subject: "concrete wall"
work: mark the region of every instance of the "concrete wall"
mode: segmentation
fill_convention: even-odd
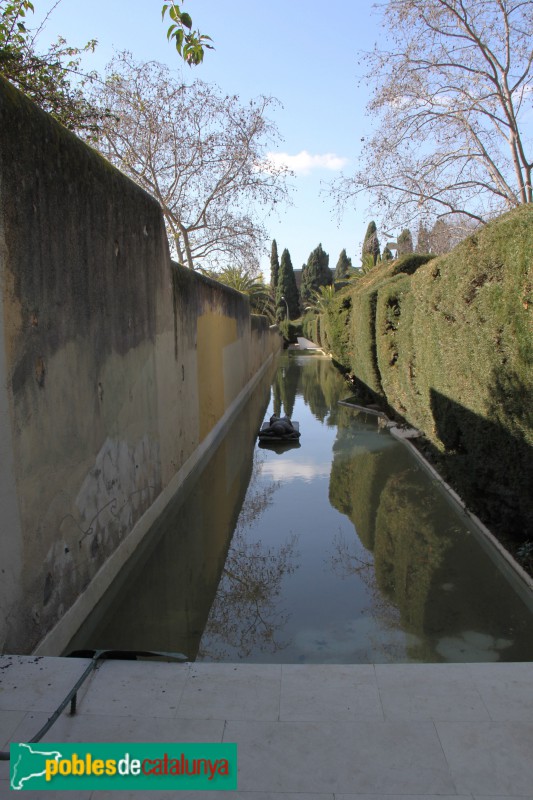
[[[281,342],[265,321],[250,318],[247,298],[171,263],[160,208],[152,198],[6,83],[0,80],[0,445],[1,559],[0,604],[0,649],[27,654],[51,630],[40,651],[58,652],[111,581],[184,477],[210,446]]]

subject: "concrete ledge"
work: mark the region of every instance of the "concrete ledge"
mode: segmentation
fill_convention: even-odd
[[[473,524],[475,530],[480,534],[478,538],[486,551],[491,557],[513,581],[514,586],[528,607],[533,611],[533,580],[480,519],[468,509],[465,503],[453,488],[449,485],[409,439],[395,435],[395,429],[391,428],[391,434],[406,445],[428,473],[439,483],[453,501],[470,520]]]
[[[260,379],[270,366],[275,356],[270,355],[260,369],[241,391],[218,422],[176,474],[135,526],[127,537],[105,562],[84,591],[58,622],[39,643],[33,652],[39,656],[56,656],[62,653],[89,613],[112,583],[122,568],[135,551],[170,500],[194,470],[223,436],[228,425],[238,412]]]
[[[400,428],[381,411],[356,404],[340,401],[339,405],[374,415],[385,421],[387,427],[394,438],[406,445],[422,466],[431,476],[441,486],[451,499],[470,520],[481,544],[492,559],[512,581],[514,586],[522,599],[531,610],[533,610],[533,580],[480,519],[468,509],[465,503],[457,493],[442,477],[435,468],[423,455],[410,440],[418,437],[420,433],[417,429],[411,428],[404,429]]]

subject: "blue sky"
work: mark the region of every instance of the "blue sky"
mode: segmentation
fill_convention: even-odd
[[[166,27],[161,21],[162,0],[131,0],[127,3],[110,0],[62,0],[48,20],[42,40],[43,45],[61,33],[71,45],[82,45],[92,37],[98,40],[98,48],[86,64],[101,72],[116,51],[127,49],[139,60],[157,60],[165,63],[190,81],[196,77],[219,85],[226,92],[239,95],[244,101],[261,94],[275,97],[283,104],[272,116],[283,139],[275,149],[278,159],[287,159],[297,174],[291,181],[293,205],[265,221],[271,239],[276,237],[279,252],[288,247],[294,267],[299,269],[319,242],[330,255],[330,266],[334,268],[343,247],[358,266],[362,240],[370,218],[364,200],[338,218],[330,198],[321,195],[322,185],[338,176],[341,167],[348,172],[355,168],[364,137],[372,125],[365,115],[368,89],[358,86],[360,51],[371,49],[376,40],[382,43],[383,33],[378,14],[369,0],[331,0],[327,3],[310,0],[185,0],[182,7],[192,15],[195,26],[212,37],[216,50],[208,52],[202,65],[193,69],[183,65],[165,35]],[[36,20],[53,4],[47,0],[34,0]],[[269,278],[269,257],[267,252],[262,261],[263,270]]]

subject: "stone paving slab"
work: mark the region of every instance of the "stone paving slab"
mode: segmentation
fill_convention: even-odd
[[[524,662],[510,665],[497,663],[466,665],[473,675],[477,689],[492,719],[496,721],[531,721],[533,717],[533,694],[532,685],[533,663]],[[533,798],[533,789],[531,794]]]
[[[511,722],[490,722],[479,725],[471,722],[438,722],[436,728],[459,793],[511,795],[529,795],[533,789],[533,723],[525,723],[521,720]]]
[[[331,667],[327,665],[315,665],[311,667],[302,665],[283,665],[282,672],[280,712],[279,716],[280,720],[307,721],[352,721],[371,720],[382,721],[384,717],[382,706],[373,665],[358,665],[356,672],[351,665],[340,665],[335,667],[335,679],[331,680]]]
[[[457,793],[433,723],[362,722],[358,723],[334,722],[281,722],[227,722],[224,741],[237,742],[239,755],[239,788],[243,790],[311,792],[349,792],[356,789],[363,793],[429,794],[437,795]]]
[[[297,341],[299,349],[302,350],[310,349],[311,350],[321,350],[320,345],[317,344],[305,337],[297,337]]]
[[[142,792],[142,797],[212,800],[218,795],[228,800],[397,800],[421,800],[425,798],[491,800],[533,800],[533,664],[270,665],[238,664],[186,664],[113,660],[102,662],[79,695],[78,712],[73,718],[65,711],[43,741],[55,742],[165,742],[237,742],[239,757],[239,792]],[[9,741],[28,741],[43,725],[90,662],[86,659],[47,658],[0,656],[0,749],[7,749]],[[139,792],[122,791],[106,792],[77,792],[78,800],[123,800],[140,797]],[[0,762],[0,799],[11,797],[8,762]],[[59,792],[46,792],[46,800],[67,797]],[[26,791],[24,797],[44,796]]]
[[[474,673],[470,671],[467,664],[401,664],[395,665],[386,664],[375,666],[376,677],[385,719],[398,720],[447,720],[464,721],[468,720],[487,721],[491,719],[489,712],[478,689]]]
[[[89,664],[91,659],[76,659],[32,656],[19,656],[5,655],[0,657],[0,711],[9,710],[25,710],[53,712],[61,702]]]

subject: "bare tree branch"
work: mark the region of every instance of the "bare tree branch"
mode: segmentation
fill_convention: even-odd
[[[373,82],[375,88],[367,112],[376,118],[378,127],[368,143],[361,166],[354,175],[343,176],[330,188],[340,207],[367,191],[379,205],[385,226],[403,226],[411,219],[456,212],[482,222],[501,211],[532,200],[533,137],[531,128],[533,88],[533,2],[529,0],[386,0],[384,19],[390,32],[389,47],[366,54],[368,72],[364,80]]]
[[[179,260],[192,268],[199,266],[215,267],[230,263],[250,263],[266,238],[261,219],[278,204],[287,200],[286,169],[265,162],[265,152],[277,136],[276,128],[266,115],[275,102],[272,98],[259,97],[244,106],[236,96],[224,96],[218,88],[199,81],[187,85],[177,84],[171,72],[163,65],[154,62],[137,64],[128,53],[122,53],[109,64],[105,85],[95,93],[94,101],[111,111],[113,120],[103,128],[97,144],[101,152],[154,196],[162,207],[171,244]]]

